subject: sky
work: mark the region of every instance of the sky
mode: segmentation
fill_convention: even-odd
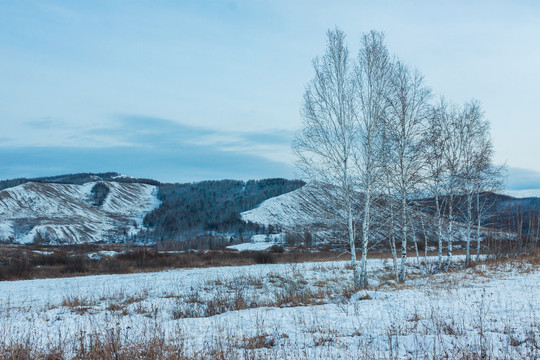
[[[540,3],[536,1],[290,1],[42,1],[0,1],[0,178],[48,176],[66,173],[116,171],[124,174],[170,182],[180,182],[230,178],[243,179],[274,177],[298,178],[290,148],[291,139],[301,127],[300,107],[306,83],[313,77],[312,59],[324,52],[326,31],[337,26],[346,32],[351,53],[357,53],[361,34],[373,29],[385,32],[388,51],[422,72],[434,93],[458,104],[477,98],[491,123],[496,163],[508,166],[508,187],[514,190],[540,188],[540,162],[538,142],[540,131]]]

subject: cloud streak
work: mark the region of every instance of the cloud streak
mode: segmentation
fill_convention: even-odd
[[[171,182],[195,181],[207,179],[238,178],[243,179],[273,177],[293,177],[293,170],[288,154],[292,133],[279,131],[255,133],[251,132],[226,132],[182,124],[170,120],[151,117],[133,116],[123,116],[109,126],[96,128],[74,134],[74,138],[65,143],[79,142],[79,146],[32,146],[0,147],[0,178],[44,176],[62,173],[116,171],[135,176],[146,177]],[[25,123],[27,127],[53,132],[62,124],[51,121],[41,120]],[[108,146],[110,138],[120,145]]]
[[[60,173],[117,171],[135,176],[154,178],[163,181],[197,181],[207,179],[238,178],[242,179],[272,177],[294,177],[290,147],[294,132],[277,130],[260,132],[220,131],[199,126],[192,126],[161,118],[136,115],[125,115],[116,117],[105,126],[94,127],[88,130],[71,130],[72,134],[58,145],[53,143],[46,146],[18,146],[0,147],[0,177],[4,178],[55,175]],[[540,172],[521,168],[509,167],[507,188],[511,190],[540,189]],[[56,119],[45,118],[34,121],[27,121],[24,125],[30,130],[39,131],[45,139],[50,134],[66,132],[65,123]],[[51,135],[51,139],[59,138]]]
[[[528,169],[517,168],[513,167],[508,167],[508,181],[507,185],[508,189],[515,190],[519,190],[540,189],[540,172]]]

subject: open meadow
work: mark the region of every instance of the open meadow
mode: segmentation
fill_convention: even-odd
[[[446,273],[432,273],[434,258],[420,259],[410,258],[408,280],[401,284],[392,281],[391,260],[369,259],[370,287],[366,290],[354,290],[349,262],[339,261],[179,269],[159,272],[0,282],[0,357],[10,359],[260,359],[264,358],[285,359],[398,359],[494,358],[501,359],[538,358],[540,353],[540,259],[538,253],[511,259],[485,259],[467,268],[462,267],[463,256],[456,256],[454,269]]]

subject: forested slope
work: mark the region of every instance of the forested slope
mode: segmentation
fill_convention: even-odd
[[[241,233],[245,231],[259,232],[263,229],[262,225],[243,221],[240,215],[241,212],[254,208],[265,200],[297,189],[303,186],[305,182],[298,180],[288,180],[280,178],[273,179],[242,181],[233,180],[211,181],[205,181],[197,183],[177,184],[162,184],[159,188],[158,199],[162,202],[160,206],[146,215],[144,219],[144,226],[151,229],[150,237],[165,239],[173,239],[189,237],[198,233],[210,231],[232,233]]]

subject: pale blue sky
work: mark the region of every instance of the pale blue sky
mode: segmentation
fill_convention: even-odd
[[[540,164],[537,141],[540,131],[540,2],[532,1],[347,1],[0,1],[0,178],[47,175],[83,171],[115,171],[167,181],[185,181],[226,178],[294,177],[289,145],[291,137],[301,124],[299,112],[304,86],[312,76],[311,59],[324,51],[326,29],[338,26],[347,33],[351,51],[356,52],[361,34],[372,29],[385,31],[389,50],[423,72],[436,93],[456,102],[478,98],[491,122],[497,161],[522,170],[512,170],[509,185],[514,188],[540,187]]]

